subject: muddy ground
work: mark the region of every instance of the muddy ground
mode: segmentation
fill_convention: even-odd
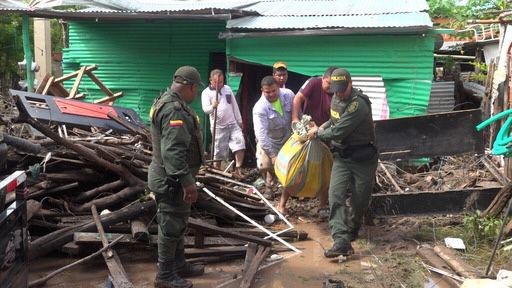
[[[440,243],[445,236],[464,237],[463,216],[453,216],[433,217],[411,217],[391,217],[374,219],[375,226],[365,226],[360,235],[360,239],[353,243],[356,253],[345,261],[330,261],[323,256],[323,249],[328,249],[332,243],[329,234],[327,222],[322,222],[315,218],[305,219],[301,217],[292,219],[297,229],[307,231],[309,235],[309,240],[292,243],[303,251],[299,254],[290,252],[280,253],[285,259],[274,263],[266,262],[265,267],[257,275],[254,287],[321,287],[326,278],[343,280],[347,287],[444,287],[439,285],[440,278],[424,269],[415,252],[418,245]],[[101,256],[96,259],[66,271],[49,281],[47,287],[105,287],[108,272]],[[137,287],[151,287],[156,271],[156,248],[142,248],[125,250],[117,249],[130,278]],[[235,278],[240,277],[243,260],[208,265],[204,276],[192,279],[195,287],[239,287],[240,280]],[[30,280],[33,280],[74,261],[74,258],[66,258],[61,255],[38,259],[30,263]],[[466,243],[468,250],[460,254],[479,271],[485,271],[492,243],[488,243],[478,249],[471,249],[472,243]],[[500,251],[493,267],[494,273],[501,269],[512,269],[509,261],[511,254]]]

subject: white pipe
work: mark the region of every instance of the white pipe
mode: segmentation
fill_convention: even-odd
[[[270,231],[261,225],[256,222],[252,219],[241,212],[226,202],[221,198],[217,196],[208,189],[207,188],[203,188],[203,192],[204,191],[209,195],[222,204],[246,220],[260,229],[266,233],[271,237],[275,239],[287,247],[295,252],[301,253],[301,251],[278,236],[274,234]]]
[[[207,173],[205,173],[205,176],[219,179],[236,184],[242,186],[249,187],[247,188],[252,188],[256,193],[264,202],[268,206],[278,215],[281,220],[282,220],[292,229],[295,227],[279,212],[254,186],[241,182],[232,180],[232,179],[225,177],[213,174]]]

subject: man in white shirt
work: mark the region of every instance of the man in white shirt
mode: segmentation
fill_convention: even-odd
[[[218,161],[214,161],[214,167],[220,170],[221,160],[228,160],[230,149],[235,157],[235,170],[232,176],[241,177],[241,168],[243,163],[245,151],[245,142],[242,130],[243,125],[241,116],[237,102],[230,87],[224,84],[224,72],[218,69],[213,69],[210,74],[210,86],[203,90],[201,97],[202,103],[202,108],[205,114],[210,114],[210,123],[212,135],[215,124],[215,139],[211,140],[216,142],[213,153],[213,159]]]

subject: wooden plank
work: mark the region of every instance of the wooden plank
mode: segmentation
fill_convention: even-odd
[[[93,103],[98,104],[104,104],[109,102],[113,102],[114,100],[122,97],[123,96],[123,92],[118,92],[114,94],[110,96],[109,96],[93,101]]]
[[[445,271],[454,273],[444,260],[437,255],[431,247],[421,247],[416,250],[416,252],[422,259],[425,262],[429,265]],[[439,279],[433,279],[438,287],[456,288],[460,287],[459,283],[454,279],[444,275],[438,275]]]
[[[387,177],[391,182],[397,191],[401,193],[405,193],[404,192],[401,188],[396,182],[385,166],[382,162],[379,161],[379,166],[385,173],[385,174]]]
[[[77,75],[73,86],[69,93],[69,96],[66,98],[68,99],[72,99],[76,95],[80,84],[83,76],[85,72],[86,66],[84,66],[80,68]]]
[[[53,77],[49,74],[46,74],[41,81],[38,86],[36,90],[35,89],[35,93],[41,94],[41,93],[46,87],[48,80]]]
[[[113,92],[107,87],[104,85],[102,81],[98,79],[96,75],[90,71],[86,71],[86,73],[93,82],[108,96],[114,96]]]
[[[230,231],[230,230],[212,225],[197,219],[189,218],[188,224],[190,228],[213,234],[225,236],[246,241],[258,244],[267,247],[272,245],[272,241],[249,235],[246,235]]]
[[[55,79],[55,82],[60,83],[64,81],[68,80],[77,76],[80,70],[76,70],[78,71],[73,72]],[[93,65],[89,66],[86,66],[85,73],[96,70],[98,68],[97,65]]]
[[[250,288],[254,282],[254,278],[257,272],[260,265],[270,252],[271,248],[269,247],[265,247],[259,246],[258,250],[247,270],[244,273],[241,284],[240,283],[240,288]]]
[[[247,242],[238,240],[225,238],[221,237],[204,237],[204,246],[209,248],[214,247],[237,246],[242,246],[247,244]],[[80,245],[94,245],[101,244],[100,235],[94,232],[75,232],[73,236],[73,241]],[[121,236],[125,237],[119,241],[120,245],[124,245],[141,244],[141,243],[132,238],[131,234],[117,233],[105,233],[105,237],[110,241]],[[185,247],[195,247],[195,238],[191,236],[184,236]],[[149,237],[150,237],[149,241],[150,245],[157,245],[158,236],[154,234],[150,234]],[[148,245],[145,242],[144,245]]]
[[[128,288],[135,287],[128,279],[127,274],[123,267],[117,254],[112,248],[110,248],[103,252],[102,253],[110,273],[114,287],[118,287],[122,288],[126,287]],[[102,224],[96,209],[96,205],[92,205],[91,209],[95,223],[101,239],[103,247],[108,247],[109,244],[104,232]]]
[[[47,95],[49,90],[55,79],[55,78],[56,77],[52,76],[46,81],[45,86],[41,93],[42,94]],[[38,92],[36,91],[36,93],[40,93]]]
[[[440,257],[458,274],[466,278],[480,278],[475,271],[477,270],[466,263],[457,257],[454,251],[444,246],[436,245],[434,248],[435,253]]]
[[[54,81],[50,87],[49,90],[52,94],[54,96],[62,97],[65,98],[69,96],[69,93],[64,87],[61,83],[57,83]]]
[[[379,149],[381,160],[390,160],[453,155],[470,152],[483,154],[484,149],[483,136],[481,132],[476,131],[475,126],[481,122],[482,118],[480,109],[432,114],[420,116],[399,118],[385,120],[375,121],[376,144]]]
[[[247,271],[255,256],[257,251],[258,245],[254,243],[248,243],[248,245],[245,258],[243,267],[242,271],[245,273]]]

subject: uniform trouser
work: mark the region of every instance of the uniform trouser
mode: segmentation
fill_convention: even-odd
[[[175,260],[176,250],[184,248],[184,237],[187,227],[188,218],[190,214],[190,204],[183,201],[183,193],[182,189],[177,189],[166,195],[157,194],[156,197],[157,204],[158,238],[158,252],[159,260],[166,261]]]
[[[369,205],[371,194],[374,184],[378,158],[377,153],[372,159],[361,162],[356,162],[348,158],[341,158],[338,153],[334,153],[334,161],[332,169],[329,190],[329,205],[330,209],[329,222],[332,237],[334,241],[345,241],[350,243],[351,232],[360,228],[362,223],[362,219]],[[353,186],[352,194],[350,198],[351,202],[351,207],[350,211],[346,205],[347,190]]]

